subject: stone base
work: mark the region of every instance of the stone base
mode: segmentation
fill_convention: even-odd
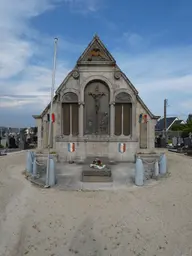
[[[100,170],[89,168],[85,169],[83,169],[82,174],[82,182],[110,182],[114,181],[112,179],[112,174],[110,169],[106,168],[102,169],[104,170]]]

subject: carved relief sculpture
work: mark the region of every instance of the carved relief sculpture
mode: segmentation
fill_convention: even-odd
[[[119,71],[115,71],[114,76],[115,79],[119,80],[121,76],[121,72]]]
[[[85,134],[95,134],[99,135],[104,134],[108,134],[109,116],[109,90],[107,86],[101,82],[99,81],[94,81],[89,84],[88,85],[85,91]]]
[[[93,48],[90,52],[88,57],[88,61],[97,60],[105,60],[106,59],[105,56],[98,47]]]
[[[72,75],[74,79],[78,79],[80,75],[78,70],[74,70]]]

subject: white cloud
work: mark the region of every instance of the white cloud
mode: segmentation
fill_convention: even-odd
[[[48,57],[50,65],[46,64],[47,50],[49,49],[51,40],[46,37],[38,37],[39,33],[29,26],[29,22],[32,17],[39,15],[45,11],[52,9],[61,0],[0,0],[0,28],[1,32],[0,55],[0,108],[15,108],[24,106],[32,103],[37,104],[38,102],[39,109],[47,104],[50,97],[43,95],[42,89],[51,87],[51,80],[52,68],[50,64],[52,65],[52,56]],[[58,63],[56,83],[60,83],[66,74],[66,68],[63,63]],[[35,65],[30,62],[33,56],[39,57],[43,56],[44,62]],[[27,95],[36,95],[29,99]],[[13,95],[24,95],[21,97],[16,97]],[[25,94],[27,98],[23,98]],[[6,95],[10,96],[7,99]],[[37,60],[40,61],[41,58]]]
[[[64,0],[70,7],[73,12],[77,12],[85,14],[91,12],[95,12],[100,8],[102,1],[100,0]]]
[[[148,51],[143,54],[124,54],[121,52],[114,53],[115,56],[119,65],[127,75],[138,90],[144,101],[155,114],[163,114],[163,100],[168,97],[170,104],[170,106],[167,111],[179,115],[186,115],[191,112],[192,96],[192,45],[189,46],[166,48],[157,49],[152,51]]]
[[[127,32],[123,34],[125,41],[127,41],[128,44],[132,47],[136,47],[141,46],[144,41],[144,39],[139,34],[135,33],[127,33]]]

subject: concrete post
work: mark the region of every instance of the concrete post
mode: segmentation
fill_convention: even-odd
[[[156,178],[159,174],[159,165],[157,160],[156,159],[155,165],[155,169],[154,174],[155,172],[155,176]]]
[[[163,154],[160,158],[160,164],[159,173],[162,175],[166,174],[167,170],[167,162],[165,153],[163,153]]]
[[[34,157],[33,164],[33,169],[32,173],[33,177],[36,177],[37,173],[37,166],[36,157]]]
[[[51,187],[55,185],[56,183],[56,179],[55,168],[55,164],[53,159],[51,158],[48,160],[50,161],[49,168],[50,168],[49,171],[49,186]]]
[[[136,161],[135,170],[135,185],[138,186],[143,186],[144,184],[144,168],[142,160],[138,157]]]
[[[27,153],[26,166],[26,170],[28,173],[32,173],[33,171],[33,159],[34,157],[33,152],[29,151]]]

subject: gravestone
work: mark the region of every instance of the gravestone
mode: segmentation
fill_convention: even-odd
[[[178,145],[180,145],[184,143],[183,138],[179,137],[178,140]]]
[[[184,143],[185,147],[191,147],[192,143],[191,144],[191,140],[188,136],[187,138],[184,138]]]
[[[173,137],[172,140],[172,144],[175,148],[177,145],[177,137]]]

